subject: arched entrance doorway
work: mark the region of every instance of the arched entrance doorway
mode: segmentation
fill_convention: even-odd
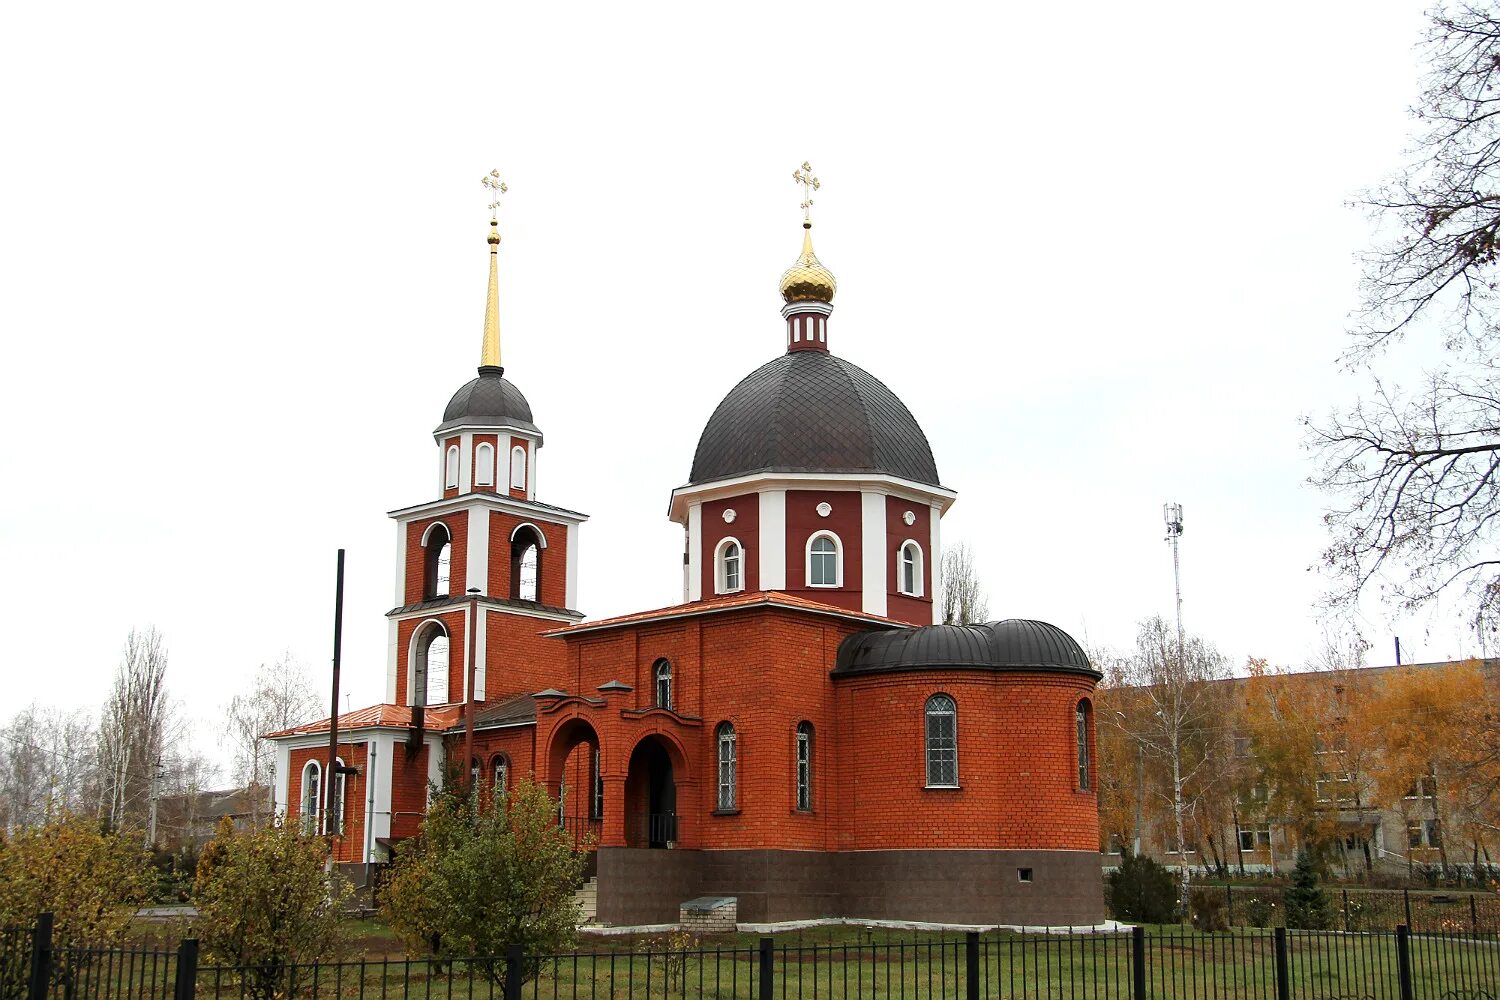
[[[548,792],[559,801],[558,821],[573,837],[575,845],[580,848],[598,843],[602,834],[603,802],[602,762],[599,737],[591,724],[580,718],[573,718],[562,723],[553,733],[548,758]]]
[[[634,748],[629,761],[625,792],[627,846],[642,848],[666,848],[674,845],[678,838],[677,800],[674,765],[666,743],[655,735],[643,738]]]

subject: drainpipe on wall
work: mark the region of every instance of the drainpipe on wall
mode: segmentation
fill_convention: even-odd
[[[373,861],[373,829],[376,769],[377,745],[373,737],[367,740],[366,769],[367,797],[364,821],[364,861],[367,865]]]

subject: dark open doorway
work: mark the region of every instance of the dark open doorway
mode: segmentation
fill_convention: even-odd
[[[632,847],[666,848],[676,843],[677,836],[676,792],[672,762],[666,747],[656,737],[647,737],[636,746],[630,758],[627,782],[628,815],[632,821],[628,836]]]

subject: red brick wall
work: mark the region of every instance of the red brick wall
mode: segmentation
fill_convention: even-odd
[[[492,510],[489,519],[489,566],[488,593],[503,598],[511,597],[511,536],[517,527],[524,523],[536,524],[546,538],[547,546],[539,552],[540,583],[539,602],[554,607],[565,607],[566,599],[567,532],[566,526],[534,518],[522,518]]]
[[[870,676],[839,681],[841,761],[851,779],[841,813],[840,845],[852,849],[889,849],[941,845],[948,848],[1047,849],[1097,850],[1098,816],[1095,792],[1077,789],[1073,712],[1079,699],[1092,696],[1093,681],[1068,675],[932,671],[891,677]],[[957,707],[959,789],[925,789],[925,702],[939,691],[954,697]]]
[[[851,610],[862,609],[862,524],[861,495],[857,492],[788,490],[786,496],[786,570],[788,591],[818,601]],[[841,541],[843,562],[843,586],[839,588],[809,588],[806,583],[807,545],[813,534],[824,530],[833,532]],[[825,501],[832,507],[831,515],[825,518],[817,515],[816,506]]]
[[[428,790],[428,758],[431,752],[425,744],[414,754],[408,754],[403,741],[397,743],[392,762],[391,839],[400,839],[417,835],[426,810]]]
[[[759,499],[754,493],[721,500],[707,502],[702,505],[701,522],[701,577],[702,595],[707,598],[715,593],[716,579],[715,553],[720,542],[727,537],[735,537],[742,546],[742,563],[743,589],[753,591],[760,590],[758,572],[760,538],[758,521]],[[737,513],[733,523],[726,523],[723,518],[725,509],[733,509]]]
[[[436,521],[441,521],[451,534],[452,546],[450,569],[450,594],[460,595],[464,593],[466,580],[468,515],[466,511],[458,511],[439,517],[409,522],[406,527],[405,604],[413,604],[425,599],[425,579],[427,551],[422,545],[422,538],[428,527]]]
[[[493,704],[515,694],[531,694],[548,688],[565,686],[566,682],[567,649],[562,640],[540,636],[539,632],[559,627],[559,622],[496,611],[483,612],[486,619],[486,656],[485,700]]]
[[[339,742],[337,752],[345,765],[360,768],[360,774],[346,776],[343,810],[343,834],[332,839],[335,861],[357,862],[362,860],[365,831],[364,823],[368,781],[365,744]],[[300,824],[302,800],[304,769],[309,761],[317,760],[326,781],[328,774],[327,758],[328,750],[325,745],[313,748],[295,749],[290,752],[289,798],[288,803],[289,820]]]
[[[887,549],[887,615],[894,619],[920,625],[933,624],[932,554],[930,550],[931,538],[931,506],[894,497],[887,497],[886,509]],[[922,549],[922,598],[912,598],[900,593],[900,548],[906,540],[915,541]],[[909,510],[915,515],[914,523],[908,527],[902,517]]]

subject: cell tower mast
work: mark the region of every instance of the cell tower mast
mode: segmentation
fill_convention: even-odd
[[[1183,532],[1183,509],[1181,503],[1164,503],[1163,511],[1167,532],[1165,540],[1171,545],[1172,551],[1176,607],[1176,621],[1179,662],[1182,658],[1184,653],[1184,634],[1182,618],[1182,596],[1180,579],[1179,540]]]

